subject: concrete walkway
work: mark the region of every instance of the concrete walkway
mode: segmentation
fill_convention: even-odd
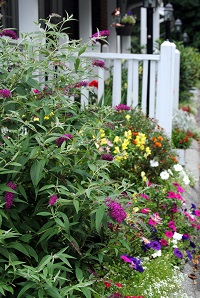
[[[193,202],[196,206],[200,207],[200,144],[194,139],[190,148],[185,151],[185,164],[186,170],[188,170],[192,175],[194,177],[195,183],[194,187],[188,187],[185,192],[184,197],[187,203],[185,208],[190,207]],[[185,290],[185,292],[189,298],[200,298],[200,264],[197,264],[197,268],[194,272],[195,266],[192,262],[188,262],[185,266],[183,272],[185,274],[185,278],[183,283],[183,287]],[[197,102],[198,108],[198,114],[196,119],[198,127],[200,127],[200,90],[194,90],[193,94],[193,100]],[[187,276],[191,274],[195,274],[196,279],[191,279]],[[200,263],[200,258],[198,262]]]

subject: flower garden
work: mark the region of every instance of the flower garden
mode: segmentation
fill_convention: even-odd
[[[96,88],[97,84],[91,79],[94,67],[102,67],[104,62],[81,59],[81,54],[98,39],[105,39],[109,31],[101,31],[91,36],[86,46],[74,40],[58,45],[58,39],[65,37],[61,27],[67,24],[67,19],[59,27],[46,20],[44,30],[40,28],[38,32],[26,35],[19,41],[13,31],[5,29],[1,31],[0,46],[0,75],[1,79],[0,98],[1,125],[0,146],[0,195],[1,201],[0,218],[1,264],[0,297],[55,298],[70,297],[118,298],[139,297],[186,297],[181,286],[184,277],[180,270],[186,262],[196,260],[199,253],[199,246],[197,236],[200,229],[200,207],[193,204],[189,206],[185,201],[184,192],[191,182],[190,174],[178,163],[177,157],[170,140],[155,120],[145,117],[140,111],[123,104],[113,107],[95,104],[80,108],[79,98],[83,88]]]

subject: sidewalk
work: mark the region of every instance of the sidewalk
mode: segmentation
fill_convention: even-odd
[[[195,179],[195,183],[194,187],[188,187],[185,193],[184,197],[187,203],[186,208],[187,206],[191,207],[191,203],[193,203],[197,206],[200,206],[200,147],[199,143],[195,140],[193,140],[191,147],[185,151],[185,164],[186,170],[190,172]],[[183,282],[183,287],[186,293],[189,298],[200,298],[200,264],[197,265],[197,270],[193,271],[195,266],[192,262],[188,262],[184,268],[183,273],[185,274],[185,278]],[[193,98],[198,104],[198,115],[196,120],[199,127],[200,125],[200,91],[195,89]],[[188,277],[188,275],[193,274],[197,277],[193,280]]]

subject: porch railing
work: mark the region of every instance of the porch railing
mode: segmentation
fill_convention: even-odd
[[[122,90],[122,64],[127,66],[127,93],[126,104],[130,106],[135,107],[139,105],[144,114],[157,120],[159,125],[163,128],[169,136],[171,136],[172,126],[172,120],[173,108],[178,109],[179,83],[180,53],[176,49],[175,44],[165,41],[161,46],[160,55],[144,54],[125,54],[109,53],[87,52],[81,55],[84,57],[95,59],[103,60],[106,65],[112,65],[112,106],[116,106],[121,102]],[[105,80],[108,76],[107,70],[103,68],[98,68],[98,89],[97,93],[98,101],[104,100],[105,94]],[[89,90],[84,89],[81,98],[82,105],[87,104],[87,99],[89,94]],[[149,84],[148,83],[148,75],[150,75]]]

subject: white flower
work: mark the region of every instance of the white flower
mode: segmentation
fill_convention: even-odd
[[[183,235],[179,233],[175,232],[173,236],[173,239],[176,240],[181,240]]]
[[[176,172],[180,172],[184,170],[183,169],[182,165],[178,164],[177,164],[175,166],[174,164],[174,169]]]
[[[162,171],[160,174],[161,179],[163,180],[167,180],[169,177],[169,173],[166,171]]]
[[[161,256],[161,250],[156,251],[154,254],[152,254],[153,259],[154,258],[155,258],[159,256]]]
[[[150,160],[150,166],[153,167],[158,167],[159,165],[158,160],[157,162],[154,158],[153,160]]]
[[[184,175],[183,182],[186,184],[184,185],[189,185],[190,183],[190,181],[187,175]]]

